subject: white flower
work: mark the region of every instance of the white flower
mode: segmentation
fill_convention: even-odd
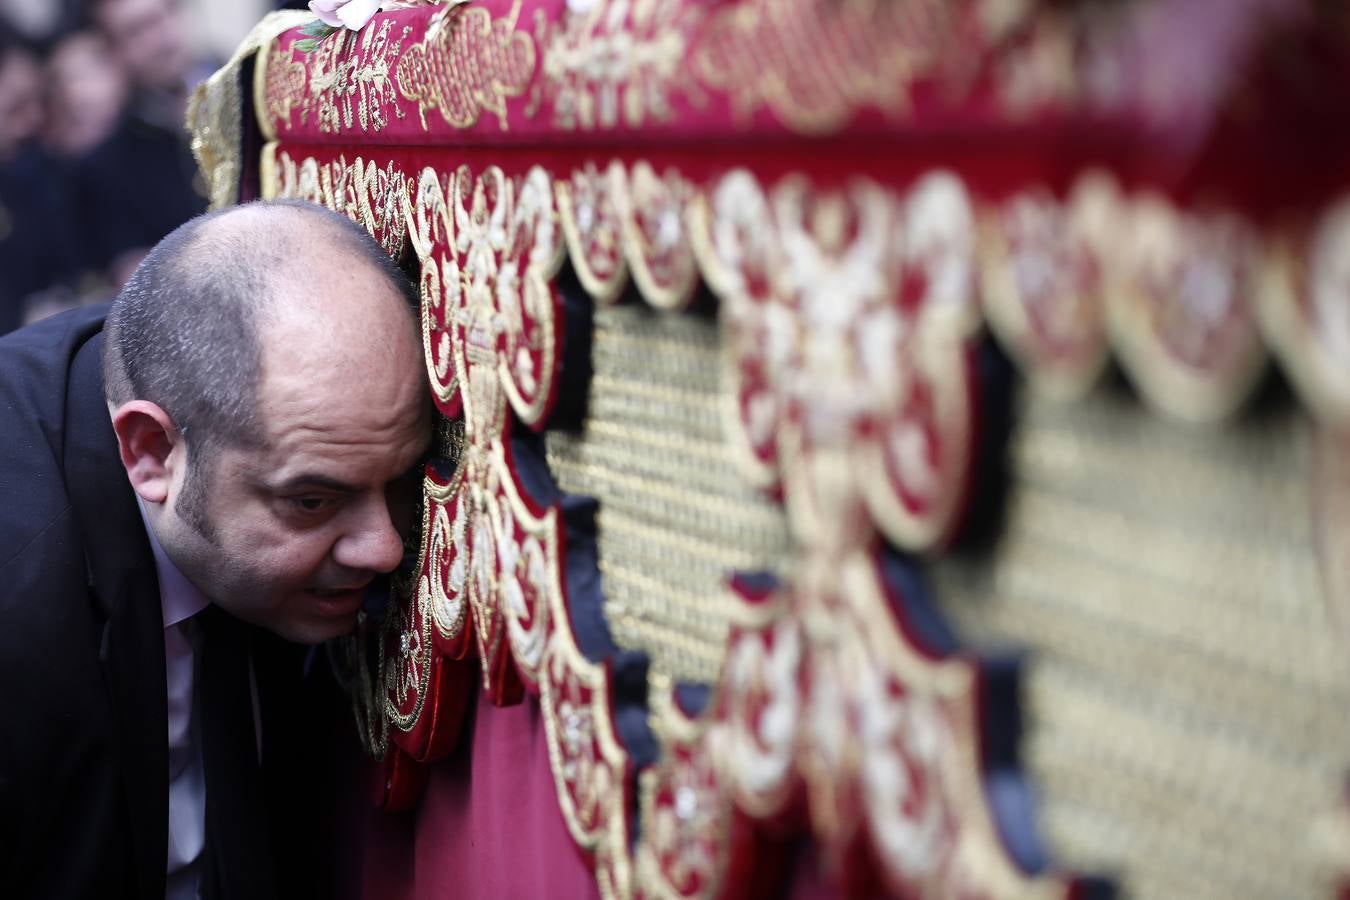
[[[355,31],[361,29],[384,4],[382,0],[309,0],[309,9],[325,24],[334,28],[345,27]]]

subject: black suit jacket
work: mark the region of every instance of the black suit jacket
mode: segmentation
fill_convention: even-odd
[[[0,895],[9,898],[163,898],[167,832],[167,719],[162,614],[153,559],[136,503],[122,466],[103,397],[100,360],[104,306],[73,311],[0,338]],[[334,786],[350,722],[322,663],[303,669],[304,649],[253,634],[262,701],[267,822],[236,822],[240,829],[268,829],[277,838],[278,892],[286,896],[334,896],[340,886],[333,861],[344,818],[334,810],[343,793]],[[268,894],[250,887],[248,900]]]

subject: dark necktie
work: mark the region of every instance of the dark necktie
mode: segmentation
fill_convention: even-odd
[[[255,734],[245,625],[211,605],[196,617],[200,654],[197,708],[200,719],[206,791],[206,838],[202,882],[202,900],[263,900],[275,896],[271,846]]]

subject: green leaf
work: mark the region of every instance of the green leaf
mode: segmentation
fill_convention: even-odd
[[[310,53],[319,47],[320,42],[312,38],[306,38],[295,42],[291,45],[291,49],[306,53]]]
[[[300,28],[300,33],[313,38],[322,39],[339,30],[317,19]]]

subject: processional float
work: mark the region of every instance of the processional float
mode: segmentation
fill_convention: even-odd
[[[270,16],[195,97],[189,122],[216,207],[260,196],[312,199],[361,222],[419,283],[427,387],[441,415],[411,564],[385,613],[335,652],[350,680],[364,743],[382,762],[381,805],[415,809],[472,721],[522,703],[538,719],[560,819],[600,897],[888,896],[910,898],[1100,897],[1117,885],[1137,897],[1331,897],[1350,854],[1341,786],[1350,758],[1350,455],[1350,18],[1333,3],[1291,2],[951,0],[475,0],[384,11],[360,29],[314,38],[307,13]],[[418,878],[436,866],[436,848],[418,837]],[[442,780],[473,778],[478,757]]]

